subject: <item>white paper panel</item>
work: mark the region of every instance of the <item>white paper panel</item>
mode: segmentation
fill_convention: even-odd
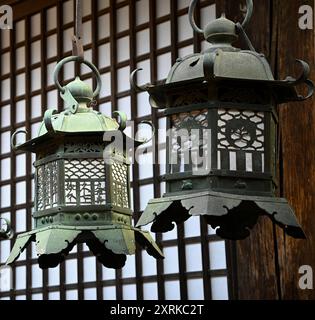
[[[195,237],[200,236],[200,217],[196,216],[193,216],[186,221],[184,225],[185,235],[185,237]]]
[[[236,156],[236,152],[229,152],[230,162],[230,170],[232,171],[236,171],[237,169]]]
[[[110,3],[110,0],[98,0],[98,6],[99,10],[105,9],[105,8],[109,7]]]
[[[156,1],[156,16],[159,17],[161,17],[170,14],[170,0],[164,0],[162,1]]]
[[[171,68],[171,54],[169,53],[165,53],[167,54],[160,55],[157,57],[158,71],[158,80],[162,80],[166,78],[167,78],[169,72]]]
[[[130,41],[129,36],[125,36],[127,37],[119,38],[117,41],[117,61],[118,63],[130,59]]]
[[[16,94],[17,96],[24,95],[25,93],[25,73],[21,74],[19,74],[16,78]]]
[[[1,260],[0,258],[1,263],[5,263],[9,256],[10,252],[10,240],[4,240],[0,242],[0,254]]]
[[[60,266],[58,266],[54,268],[49,268],[48,271],[48,285],[51,286],[55,286],[59,285],[60,281]]]
[[[112,300],[116,300],[116,287],[112,286],[108,287],[104,287],[103,290],[103,300],[105,301]]]
[[[108,14],[107,14],[100,16],[98,19],[98,37],[99,39],[103,39],[109,37],[110,33],[110,15]]]
[[[25,204],[26,202],[26,182],[24,181],[25,182],[20,182],[16,184],[16,203],[17,205],[21,204]]]
[[[38,136],[38,133],[40,128],[41,122],[40,122],[33,124],[31,127],[31,134],[32,138],[34,138]]]
[[[153,176],[153,157],[152,152],[146,152],[142,153],[143,149],[139,149],[136,151],[140,152],[138,157],[137,157],[139,165],[139,179],[143,179],[152,178]]]
[[[87,300],[96,300],[97,298],[96,288],[87,288],[89,289],[84,289],[84,299]]]
[[[191,272],[198,271],[202,270],[202,264],[201,245],[199,244],[193,244],[189,245],[186,245],[185,249],[186,255],[186,268],[187,272]]]
[[[56,109],[58,105],[58,94],[57,90],[51,90],[53,91],[48,91],[47,94],[47,108],[52,108]]]
[[[190,4],[191,0],[180,0],[176,1],[179,3],[177,5],[179,10],[184,8],[188,8]]]
[[[38,264],[34,265],[32,265],[32,288],[37,288],[42,287],[43,283],[41,282],[43,281],[42,278],[43,274],[42,269],[39,268]]]
[[[140,25],[149,21],[149,0],[141,0],[136,2],[136,13],[137,11],[136,18],[136,24],[139,25]]]
[[[137,56],[142,55],[150,52],[150,33],[149,29],[146,29],[139,32],[138,31],[136,35],[137,49]]]
[[[49,31],[55,29],[57,26],[57,12],[56,7],[53,7],[47,10],[46,19],[46,25],[47,31]]]
[[[153,186],[151,185],[143,185],[145,186],[140,186],[139,190],[140,196],[140,209],[141,211],[145,209],[149,200],[153,199],[154,196],[153,191]]]
[[[16,156],[16,177],[26,176],[26,156],[25,154],[21,154]]]
[[[136,289],[136,285],[134,284],[130,284],[132,285],[123,285],[123,300],[136,300],[137,298]]]
[[[77,290],[67,290],[66,293],[66,299],[69,300],[78,300],[78,294]]]
[[[78,279],[77,274],[77,261],[73,259],[69,260],[68,259],[65,263],[66,269],[66,284],[77,283]]]
[[[63,50],[64,52],[68,52],[68,51],[72,50],[72,37],[74,33],[74,29],[72,28],[67,28],[63,33]]]
[[[210,242],[209,244],[210,258],[210,266],[211,270],[216,270],[225,269],[226,267],[226,259],[225,246],[225,242],[223,241],[217,241],[215,242]]]
[[[1,75],[4,75],[9,73],[10,71],[10,52],[9,52],[2,54],[1,59]]]
[[[63,23],[66,24],[72,21],[73,21],[74,5],[73,0],[71,0],[63,3]]]
[[[111,78],[110,73],[106,73],[101,75],[102,83],[102,88],[100,93],[100,97],[105,97],[110,95],[111,93]]]
[[[180,42],[189,39],[193,37],[193,30],[189,22],[189,20],[188,15],[183,15],[178,18],[178,41]]]
[[[179,272],[178,259],[178,248],[176,247],[168,247],[163,249],[163,253],[165,257],[164,262],[164,273],[167,274],[171,274],[175,273],[175,274]]]
[[[67,80],[72,80],[75,76],[75,72],[74,68],[75,64],[73,63],[68,63],[64,65],[63,69],[64,79]],[[53,79],[53,75],[52,73],[52,77]]]
[[[91,282],[96,281],[96,259],[93,255],[93,257],[88,257],[83,259],[83,276],[84,282]]]
[[[10,46],[10,36],[11,30],[1,30],[1,45],[2,49],[6,48]]]
[[[92,26],[91,21],[86,21],[88,22],[83,23],[83,36],[82,34],[83,40],[83,45],[86,45],[91,43],[92,41]]]
[[[144,283],[143,286],[143,296],[144,300],[158,300],[158,292],[157,283]]]
[[[228,300],[228,286],[227,277],[216,277],[211,279],[212,297],[213,300]]]
[[[82,2],[82,10],[83,16],[86,16],[91,14],[91,0],[85,0],[83,1]]]
[[[129,29],[129,6],[124,6],[126,7],[121,8],[116,11],[116,20],[117,18],[116,25],[117,33],[124,31]]]
[[[110,43],[107,43],[98,47],[99,63],[99,68],[101,68],[108,67],[110,64]]]
[[[99,106],[99,108],[100,112],[101,112],[105,115],[109,117],[111,117],[112,116],[111,103],[109,102],[105,103],[104,103]]]
[[[21,123],[25,121],[26,119],[26,111],[25,100],[21,100],[16,103],[16,123]]]
[[[21,20],[15,24],[15,37],[16,43],[17,43],[21,42],[25,40],[25,19]]]
[[[34,64],[40,62],[41,58],[41,42],[39,39],[38,41],[32,42],[31,47],[31,63]]]
[[[40,68],[39,68],[32,70],[31,75],[31,90],[34,91],[41,89],[41,72]]]
[[[32,296],[32,300],[43,300],[43,294],[41,293],[37,293],[39,294],[33,294]]]
[[[180,286],[179,281],[166,281],[165,284],[165,299],[168,300],[180,300]]]
[[[132,117],[131,112],[131,105],[130,96],[126,97],[118,99],[117,106],[118,106],[118,110],[126,113],[128,121],[129,119],[130,121]]]
[[[41,26],[41,14],[39,13],[32,16],[31,17],[31,37],[34,37],[40,34]]]
[[[42,96],[38,95],[31,98],[31,115],[32,119],[39,117],[41,117],[41,97]]]
[[[49,300],[53,300],[57,301],[55,300],[60,300],[60,292],[49,292],[48,297]]]
[[[17,290],[21,290],[26,289],[26,266],[18,266],[20,267],[16,267],[15,272],[15,289]]]
[[[126,91],[130,89],[130,83],[129,79],[130,73],[130,68],[129,66],[127,67],[121,68],[117,70],[117,91],[120,92]]]
[[[157,49],[163,48],[169,46],[170,46],[171,42],[171,31],[170,33],[171,28],[170,21],[168,21],[157,25],[156,29],[157,35]]]
[[[1,113],[0,120],[0,124],[2,128],[10,126],[10,105],[8,105],[6,106],[0,107],[0,115]]]
[[[135,255],[131,256],[127,256],[127,258],[125,266],[122,270],[122,277],[125,278],[132,278],[136,276],[135,261]]]
[[[26,295],[19,295],[14,298],[17,300],[26,300]]]
[[[32,257],[33,259],[38,258],[37,255],[35,242],[31,242],[31,249]]]
[[[147,276],[154,275],[157,273],[157,266],[156,259],[151,256],[144,250],[142,252],[142,272],[143,276]]]
[[[10,79],[6,79],[2,81],[1,82],[1,100],[4,101],[10,99],[10,89],[11,83]]]
[[[103,266],[102,267],[102,279],[105,280],[110,280],[115,279],[116,275],[115,271],[114,269],[106,268]]]
[[[18,47],[20,48],[16,49],[16,62],[15,67],[16,65],[16,70],[18,70],[25,67],[25,48],[24,46],[22,47]]]
[[[1,200],[1,208],[5,208],[10,206],[11,204],[11,198],[10,200],[11,194],[11,186],[9,185],[5,185],[0,188]]]
[[[188,296],[188,300],[204,300],[204,292],[203,283],[203,279],[189,279],[188,281],[187,279]]]
[[[56,56],[57,54],[57,38],[56,34],[52,34],[54,35],[48,36],[46,42],[47,40],[47,58],[51,58]]]
[[[1,161],[1,179],[2,181],[11,179],[10,178],[10,173],[11,165],[10,158],[6,158],[2,160]]]
[[[144,92],[142,93],[137,94],[137,104],[138,108],[137,109],[138,113],[137,115],[138,117],[142,117],[150,114],[151,112],[151,107],[149,103],[148,93]]]

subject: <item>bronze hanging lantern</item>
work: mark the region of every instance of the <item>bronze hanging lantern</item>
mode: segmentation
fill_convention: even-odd
[[[308,79],[309,67],[307,63],[298,60],[304,70],[300,78],[296,79],[289,77],[282,81],[275,80],[265,56],[256,52],[244,31],[253,13],[253,1],[247,0],[247,13],[244,22],[235,24],[224,16],[208,24],[204,31],[197,27],[193,17],[197,0],[193,0],[190,5],[189,16],[192,27],[196,32],[204,34],[205,39],[210,43],[210,48],[201,53],[194,54],[178,60],[171,70],[165,83],[158,85],[149,84],[142,86],[136,84],[135,77],[137,70],[132,73],[131,82],[135,90],[149,92],[151,107],[165,109],[169,129],[167,153],[167,173],[163,178],[166,182],[166,193],[163,198],[151,200],[138,222],[138,227],[153,223],[151,229],[155,232],[166,232],[173,229],[173,223],[181,223],[193,216],[202,216],[222,238],[237,240],[246,238],[261,216],[268,216],[275,223],[284,229],[287,234],[296,238],[305,238],[304,233],[297,221],[293,210],[285,199],[275,198],[277,186],[276,174],[277,136],[278,118],[276,106],[283,103],[308,99],[313,93],[313,83]],[[231,45],[240,35],[244,38],[250,50],[240,50]],[[309,91],[306,97],[297,94],[296,85],[305,84]],[[206,160],[201,164],[192,160],[201,155]]]
[[[15,136],[21,132],[16,132],[12,138],[12,146],[14,150],[21,150],[36,153],[35,172],[35,194],[34,230],[18,236],[7,263],[12,264],[31,241],[35,242],[39,265],[43,269],[57,266],[77,243],[86,243],[92,252],[103,265],[110,268],[120,268],[124,266],[126,259],[126,255],[134,255],[137,242],[157,259],[164,256],[148,232],[132,227],[132,213],[130,207],[129,166],[125,148],[108,149],[109,142],[104,141],[104,133],[113,133],[120,132],[126,140],[130,139],[122,133],[122,128],[115,119],[110,118],[95,110],[91,107],[93,101],[98,95],[101,89],[101,80],[99,72],[94,65],[77,56],[73,56],[63,59],[56,67],[54,77],[57,86],[65,103],[65,111],[58,114],[56,110],[47,110],[42,123],[37,137],[17,146],[14,144]],[[97,78],[97,87],[94,94],[89,86],[77,78],[63,88],[59,83],[58,74],[63,65],[71,61],[80,62],[91,68]],[[126,117],[120,113],[120,117]]]

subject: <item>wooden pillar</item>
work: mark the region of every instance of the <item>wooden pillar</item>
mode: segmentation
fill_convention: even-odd
[[[301,103],[291,103],[280,107],[280,118],[282,138],[282,194],[287,198],[294,209],[301,224],[307,236],[307,240],[298,241],[287,237],[283,239],[280,249],[282,294],[284,299],[315,299],[315,290],[301,290],[298,285],[300,276],[298,272],[301,265],[310,265],[315,271],[315,143],[315,113],[314,98]],[[278,27],[277,33],[278,69],[280,78],[284,78],[290,74],[296,74],[295,59],[302,59],[309,63],[312,71],[310,78],[314,80],[315,72],[314,57],[314,30],[301,30],[298,25],[299,9],[301,5],[310,5],[314,8],[314,0],[300,0],[288,1],[284,0],[276,0],[274,4],[282,9],[277,11]]]

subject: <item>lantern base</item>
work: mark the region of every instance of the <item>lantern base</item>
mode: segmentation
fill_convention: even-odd
[[[58,225],[34,230],[31,232],[22,234],[17,237],[15,244],[9,257],[6,264],[12,264],[21,254],[30,242],[36,242],[36,248],[39,266],[43,269],[54,268],[63,261],[76,244],[81,243],[86,243],[87,245],[100,262],[106,267],[116,269],[120,269],[125,265],[126,255],[131,255],[135,254],[136,242],[145,249],[151,255],[156,258],[164,258],[163,254],[152,238],[150,233],[136,228],[119,225],[112,225],[100,227],[69,227]]]
[[[137,227],[145,226],[153,222],[151,229],[152,232],[166,232],[171,231],[174,227],[174,222],[178,224],[184,222],[192,216],[203,216],[208,224],[210,224],[216,231],[217,235],[225,239],[234,240],[241,240],[246,238],[250,235],[250,231],[257,223],[260,216],[268,216],[271,220],[282,228],[289,235],[295,238],[306,239],[305,235],[297,220],[293,210],[285,199],[272,197],[258,197],[228,194],[208,191],[197,193],[174,196],[151,200],[138,222]]]

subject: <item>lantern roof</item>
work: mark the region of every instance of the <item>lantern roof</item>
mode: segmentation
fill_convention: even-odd
[[[288,76],[285,80],[275,80],[270,66],[264,54],[258,53],[253,46],[245,31],[251,17],[253,9],[253,5],[252,1],[248,1],[248,8],[246,16],[243,23],[236,23],[226,18],[224,14],[219,18],[209,22],[203,31],[198,27],[194,19],[194,11],[198,0],[192,0],[189,10],[189,19],[193,29],[198,33],[203,34],[205,39],[209,44],[209,48],[200,53],[191,54],[183,58],[179,58],[171,69],[165,82],[156,85],[148,84],[141,86],[137,85],[135,78],[136,74],[140,69],[135,70],[131,75],[131,85],[135,91],[147,91],[150,95],[150,102],[152,107],[157,108],[164,108],[171,107],[168,102],[168,96],[175,92],[186,91],[187,89],[200,88],[204,85],[213,87],[221,83],[231,86],[242,84],[246,86],[257,86],[268,89],[275,102],[279,104],[292,101],[301,101],[307,99],[312,96],[314,89],[312,81],[308,79],[310,71],[309,65],[305,62],[301,60],[296,60],[302,66],[302,72],[300,76],[296,78]],[[234,47],[233,44],[241,36],[247,45],[248,49],[244,50]],[[307,85],[308,93],[304,96],[300,95],[295,88],[301,84]]]

